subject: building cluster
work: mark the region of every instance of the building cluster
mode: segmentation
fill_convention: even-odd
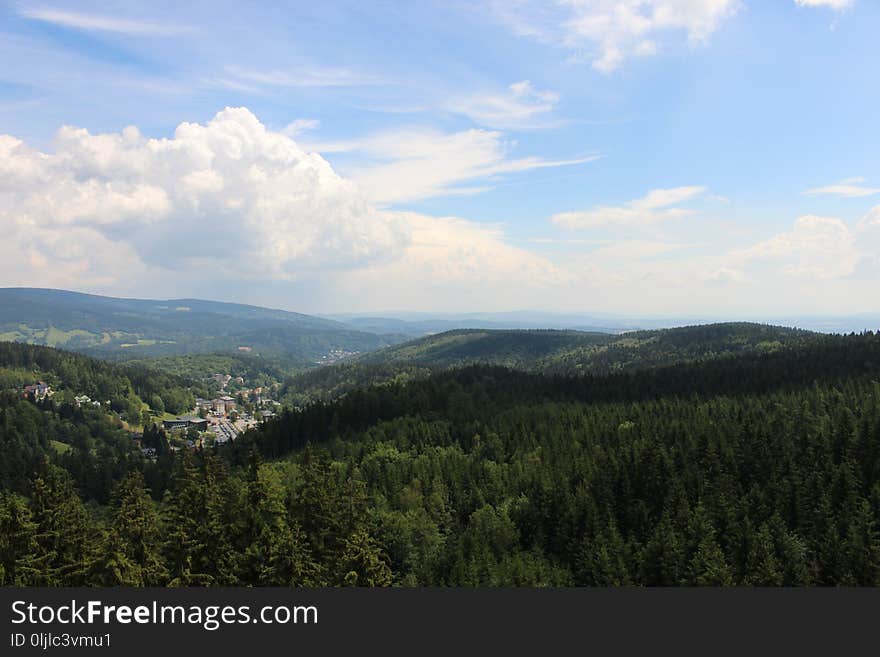
[[[212,415],[204,419],[195,415],[185,415],[170,419],[163,420],[163,428],[171,434],[175,434],[186,441],[187,446],[192,448],[203,443],[205,433],[210,432],[213,436],[213,442],[218,445],[235,439],[240,433],[254,423],[243,420],[237,420],[233,422],[225,417]],[[194,429],[200,434],[194,441],[192,436],[188,435],[190,429]]]
[[[240,376],[233,377],[229,374],[217,373],[209,377],[208,378],[216,383],[221,390],[224,390],[230,383],[234,383],[238,385],[244,385],[244,378]]]
[[[199,411],[203,410],[207,413],[217,416],[226,416],[236,409],[236,402],[231,396],[225,395],[210,400],[201,398],[196,399],[196,407]]]
[[[37,383],[24,386],[23,393],[23,397],[31,401],[42,401],[53,396],[54,392],[49,385],[42,381],[38,381]]]
[[[186,443],[191,449],[204,443],[206,432],[210,432],[214,444],[220,444],[235,440],[240,433],[275,415],[275,408],[281,405],[267,396],[270,390],[260,385],[252,389],[240,388],[245,382],[244,377],[218,373],[207,378],[214,381],[220,390],[219,395],[211,399],[197,398],[195,407],[190,414],[163,420],[162,424],[164,429]],[[225,390],[232,383],[231,393],[248,402],[244,408]],[[257,408],[252,415],[250,402],[255,403]],[[196,437],[189,432],[194,428],[200,436]],[[172,450],[180,447],[172,445]]]
[[[188,415],[190,416],[182,416],[169,420],[163,420],[163,428],[168,431],[173,431],[188,430],[191,426],[200,431],[206,431],[208,428],[208,420],[197,416]]]
[[[348,358],[358,355],[361,352],[342,349],[331,349],[326,354],[321,356],[318,360],[314,361],[316,365],[331,365]]]

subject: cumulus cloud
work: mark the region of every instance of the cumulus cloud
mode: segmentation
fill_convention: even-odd
[[[244,290],[272,289],[272,300],[250,291],[244,300],[260,299],[286,308],[297,302],[289,293],[306,294],[311,307],[347,307],[411,299],[413,304],[454,305],[469,295],[483,303],[514,301],[517,294],[566,283],[566,274],[546,259],[507,243],[502,227],[455,218],[442,218],[378,209],[369,202],[357,184],[338,175],[322,157],[304,150],[283,133],[270,131],[246,108],[226,108],[205,124],[182,123],[170,138],[151,140],[132,127],[118,133],[98,134],[67,126],[58,131],[52,152],[42,152],[11,136],[0,135],[0,224],[4,232],[0,247],[0,280],[9,285],[59,287],[121,294],[182,295],[213,290],[212,297],[240,300]],[[405,144],[398,154],[407,157]]]
[[[431,311],[471,308],[496,309],[519,307],[525,299],[534,300],[572,284],[576,280],[564,269],[556,266],[550,260],[505,242],[503,229],[499,226],[481,224],[455,217],[429,217],[422,214],[395,212],[411,229],[412,240],[401,257],[369,267],[351,276],[340,277],[335,284],[334,293],[351,300],[352,306],[417,309]]]
[[[733,252],[732,260],[743,265],[767,266],[784,275],[817,279],[829,279],[849,276],[854,272],[860,259],[860,253],[854,234],[841,219],[807,215],[797,219],[791,231],[779,234],[745,249]]]
[[[524,0],[513,2],[499,0],[492,5],[494,12],[514,33],[573,51],[577,57],[586,56],[596,70],[607,74],[617,70],[631,57],[655,55],[660,50],[665,40],[683,35],[689,44],[704,43],[740,6],[739,0],[572,0],[552,4],[535,0]]]
[[[865,186],[866,179],[863,177],[852,177],[830,185],[810,189],[803,193],[810,196],[824,195],[829,195],[852,198],[875,195],[880,193],[880,188],[876,188]]]
[[[679,219],[693,214],[693,210],[671,206],[694,199],[705,193],[706,188],[701,186],[685,186],[673,188],[652,190],[644,197],[630,201],[620,206],[598,206],[589,210],[558,213],[550,218],[552,222],[562,227],[572,229],[584,229],[616,226],[623,227],[640,227]]]
[[[539,127],[543,124],[538,122],[555,108],[559,100],[559,95],[555,92],[536,89],[528,79],[510,85],[505,93],[485,94],[477,94],[460,98],[449,103],[447,108],[454,113],[465,115],[479,124],[497,128],[516,128]]]
[[[83,129],[64,127],[56,135],[54,153],[42,153],[9,136],[0,138],[0,214],[4,225],[48,241],[54,236],[85,228],[106,240],[135,245],[143,262],[173,269],[193,260],[215,261],[217,267],[255,277],[292,278],[302,269],[356,265],[392,254],[408,242],[408,228],[389,215],[378,212],[361,196],[354,184],[338,176],[320,155],[303,152],[289,136],[269,131],[245,108],[226,108],[206,124],[182,123],[170,139],[146,139],[133,127],[118,133],[94,135]]]
[[[431,129],[403,128],[344,142],[314,144],[309,147],[325,153],[354,153],[364,158],[365,162],[353,167],[349,172],[351,178],[358,183],[369,199],[377,203],[390,204],[444,195],[475,194],[486,190],[491,180],[501,175],[537,169],[572,165],[588,162],[598,158],[594,155],[572,159],[550,160],[538,157],[512,158],[508,156],[514,145],[506,140],[501,132],[478,129],[447,133]]]
[[[857,228],[859,230],[863,230],[880,229],[880,204],[870,209],[866,214],[859,222]]]

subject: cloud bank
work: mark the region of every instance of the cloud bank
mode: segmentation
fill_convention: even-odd
[[[147,139],[131,126],[119,133],[94,135],[83,129],[64,127],[57,133],[54,153],[42,153],[7,135],[0,142],[2,219],[16,234],[49,244],[54,234],[68,231],[93,233],[95,237],[135,247],[143,263],[174,269],[195,261],[213,261],[220,268],[257,278],[292,278],[302,269],[354,266],[390,255],[408,242],[407,227],[393,217],[376,211],[362,198],[353,184],[337,175],[321,156],[301,150],[292,139],[266,129],[246,108],[226,108],[206,124],[182,123],[170,139]]]
[[[39,151],[12,136],[0,135],[0,223],[5,231],[0,250],[0,278],[7,284],[99,289],[124,293],[146,280],[175,287],[177,292],[214,281],[218,299],[240,294],[243,285],[273,285],[307,280],[329,295],[333,285],[370,295],[363,282],[385,289],[399,288],[405,280],[413,295],[423,294],[424,286],[440,286],[453,296],[479,279],[489,286],[519,280],[528,288],[559,279],[559,272],[548,261],[506,243],[501,229],[456,218],[439,218],[379,209],[363,194],[359,185],[338,175],[322,156],[303,150],[289,135],[269,130],[246,108],[226,108],[205,124],[181,123],[169,139],[146,138],[134,127],[110,134],[92,134],[81,128],[64,127],[57,132],[52,153]]]

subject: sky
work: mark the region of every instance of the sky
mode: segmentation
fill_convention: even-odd
[[[0,2],[0,286],[53,287],[115,296],[215,298],[314,313],[386,311],[471,312],[530,310],[643,315],[781,316],[880,312],[880,39],[880,3],[875,0],[598,0],[445,2],[31,2]]]

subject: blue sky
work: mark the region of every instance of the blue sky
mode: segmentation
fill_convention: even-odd
[[[843,313],[879,311],[875,291],[880,278],[880,87],[873,78],[880,59],[880,3],[863,0],[577,0],[569,2],[418,2],[242,3],[7,2],[0,5],[0,172],[0,218],[7,232],[0,282],[139,296],[205,296],[317,312],[360,310],[474,311],[524,309],[759,316],[782,312]]]

